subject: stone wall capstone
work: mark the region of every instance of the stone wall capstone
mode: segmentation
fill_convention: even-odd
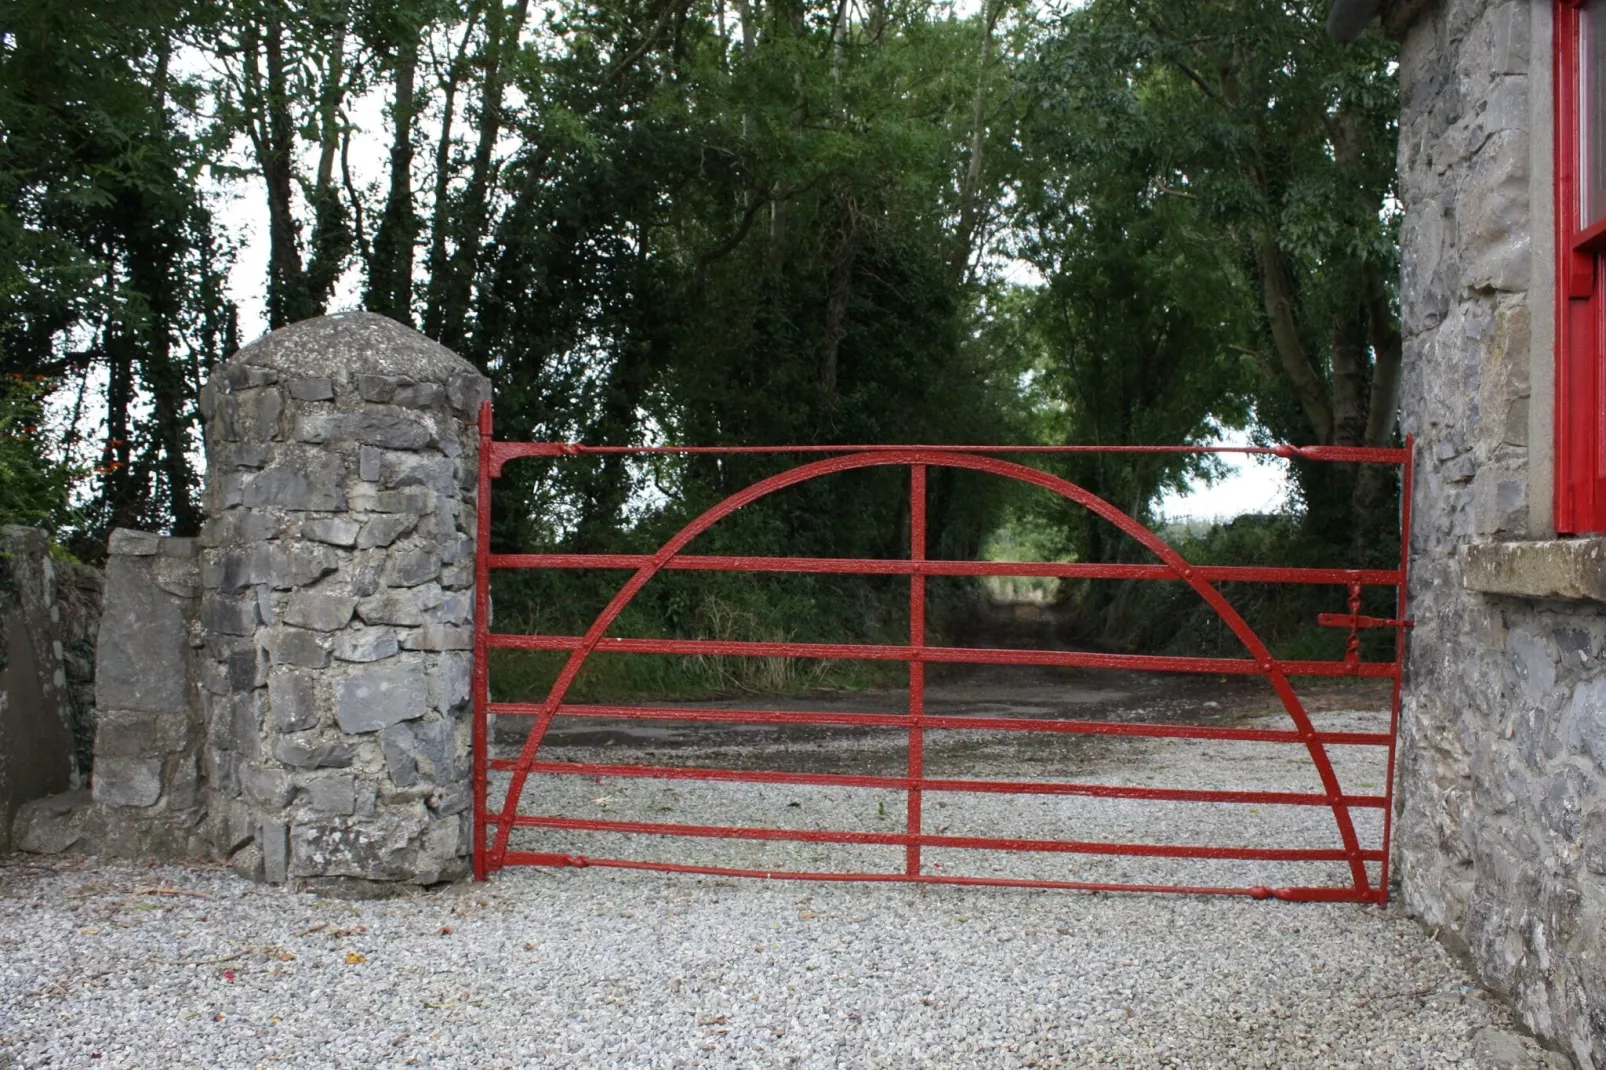
[[[202,681],[211,836],[216,851],[245,876],[312,887],[379,881],[431,883],[464,875],[469,848],[469,721],[478,408],[489,384],[466,360],[378,314],[348,313],[307,321],[271,333],[218,367],[202,394],[207,427],[207,519],[200,537]]]
[[[1519,0],[1441,0],[1416,18],[1404,35],[1400,57],[1403,377],[1402,428],[1418,437],[1410,593],[1413,618],[1401,728],[1396,849],[1405,905],[1471,957],[1483,981],[1509,996],[1533,1032],[1587,1068],[1606,1068],[1606,609],[1598,602],[1491,595],[1468,590],[1463,572],[1468,544],[1546,536],[1548,454],[1539,375],[1552,359],[1549,232],[1549,4]]]

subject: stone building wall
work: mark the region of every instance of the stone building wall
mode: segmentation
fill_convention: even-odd
[[[1588,1068],[1606,1067],[1606,615],[1606,605],[1585,596],[1587,587],[1513,578],[1512,562],[1550,560],[1569,546],[1550,539],[1550,407],[1554,312],[1551,171],[1550,3],[1546,0],[1440,0],[1401,29],[1402,318],[1406,342],[1401,425],[1418,440],[1411,569],[1411,635],[1402,726],[1396,850],[1405,904],[1471,957],[1484,981],[1510,996],[1535,1034]]]

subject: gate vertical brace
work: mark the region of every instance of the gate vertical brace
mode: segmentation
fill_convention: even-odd
[[[1396,606],[1396,646],[1383,818],[1382,852],[1378,888],[1378,903],[1387,906],[1389,891],[1392,821],[1395,797],[1395,773],[1407,638],[1408,571],[1410,559],[1411,516],[1414,470],[1414,434],[1405,437],[1405,458],[1402,465],[1400,523],[1400,559]]]
[[[488,878],[488,863],[485,846],[488,754],[488,645],[490,602],[488,579],[489,569],[492,451],[492,409],[489,400],[482,402],[479,415],[478,488],[475,510],[476,522],[475,580],[472,689],[473,714],[472,733],[473,762],[472,861],[474,879],[480,882]]]
[[[924,661],[926,602],[925,576],[917,572],[910,575],[909,610],[909,644],[913,652],[909,663],[908,710],[910,721],[908,743],[908,777],[911,782],[907,794],[907,833],[912,838],[921,836],[922,826],[922,793],[919,785],[924,775],[923,732],[922,723],[925,699],[925,666]],[[910,470],[910,560],[925,561],[926,555],[927,467],[923,464],[912,464]],[[906,875],[917,876],[921,874],[921,848],[917,839],[912,839],[906,849]]]

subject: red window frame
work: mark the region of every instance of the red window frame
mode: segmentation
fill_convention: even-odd
[[[1557,267],[1556,280],[1557,304],[1554,433],[1554,522],[1558,534],[1580,534],[1606,531],[1606,294],[1606,216],[1584,226],[1582,201],[1584,176],[1582,126],[1588,101],[1582,93],[1581,76],[1589,60],[1582,51],[1585,10],[1606,0],[1554,0],[1555,206]]]

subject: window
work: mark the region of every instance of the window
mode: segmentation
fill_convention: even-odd
[[[1555,527],[1560,534],[1606,532],[1606,0],[1555,0],[1555,183],[1558,263],[1555,452]]]

